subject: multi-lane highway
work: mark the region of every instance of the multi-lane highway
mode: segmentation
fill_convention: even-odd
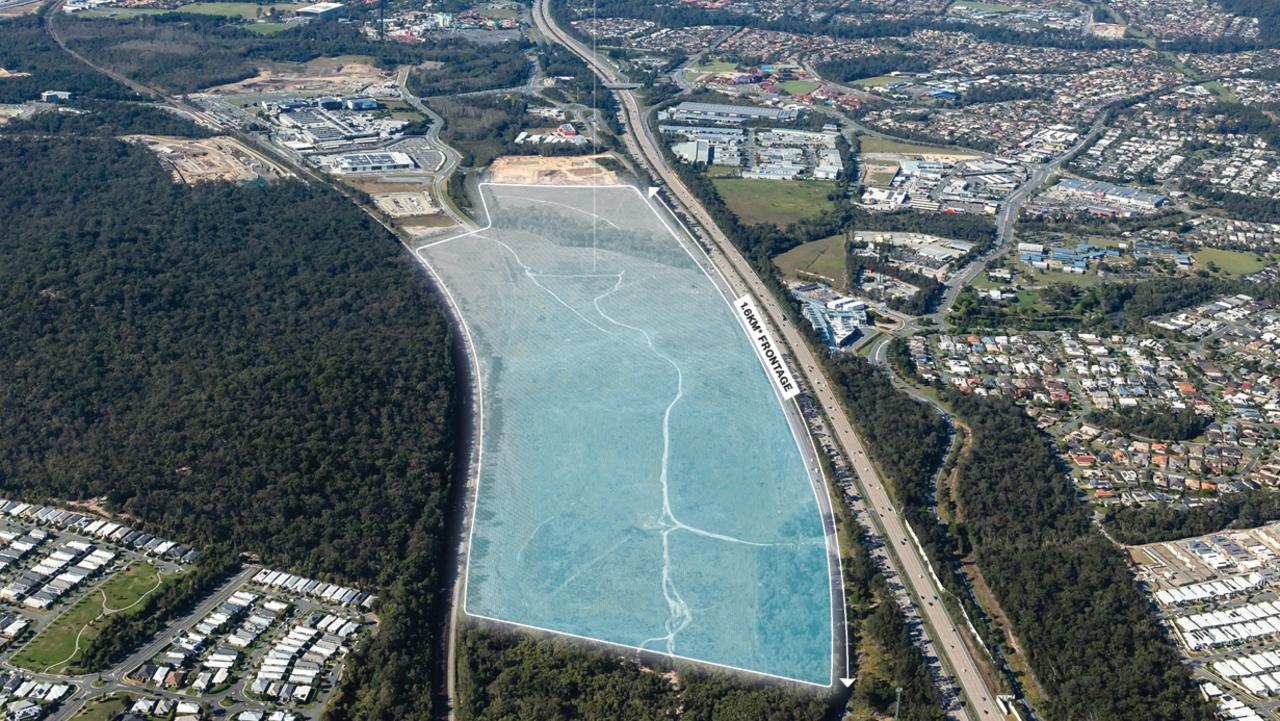
[[[874,523],[892,550],[900,580],[911,590],[939,653],[945,658],[969,705],[956,714],[969,719],[1000,719],[1004,715],[981,675],[976,659],[972,658],[958,628],[939,599],[940,591],[929,573],[922,553],[895,509],[878,474],[809,345],[753,269],[666,162],[633,92],[629,90],[614,90],[625,115],[626,127],[624,142],[631,152],[649,167],[655,179],[660,179],[676,206],[696,222],[714,249],[711,258],[738,293],[749,292],[758,299],[777,335],[783,339],[810,391],[828,418],[835,439],[854,467]],[[549,11],[548,0],[536,0],[533,20],[546,37],[565,46],[584,60],[608,84],[620,82],[613,67],[559,27]]]

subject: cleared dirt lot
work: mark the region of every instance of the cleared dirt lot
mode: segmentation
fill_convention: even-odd
[[[258,74],[245,80],[209,88],[209,92],[228,95],[258,93],[310,93],[344,95],[354,93],[370,85],[390,81],[392,76],[370,64],[370,59],[359,56],[321,58],[305,63],[271,63],[260,68]]]
[[[0,17],[18,17],[23,15],[32,14],[39,10],[41,3],[35,2],[32,2],[20,5],[10,5],[0,8]]]
[[[232,138],[221,136],[197,140],[165,136],[133,135],[123,139],[144,143],[172,173],[175,181],[193,184],[204,181],[217,181],[245,182],[262,178],[270,180],[286,177],[291,174],[261,157]]]
[[[598,162],[609,155],[603,154],[590,156],[564,157],[521,156],[502,156],[495,159],[489,168],[489,181],[499,183],[598,185],[617,184],[618,175]]]

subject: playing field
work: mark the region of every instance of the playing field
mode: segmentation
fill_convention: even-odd
[[[245,2],[197,2],[179,6],[177,12],[241,18],[247,20],[251,20],[267,13],[270,8],[282,13],[287,13],[306,6],[298,3],[275,3],[263,5]]]
[[[867,87],[882,87],[904,79],[896,76],[883,75],[855,80],[852,84]]]
[[[1023,9],[1015,6],[985,2],[979,2],[971,0],[957,0],[949,7],[954,8],[968,8],[978,10],[1000,13],[1008,13],[1017,11]]]
[[[834,235],[829,237],[800,245],[776,257],[775,262],[785,276],[796,279],[812,280],[814,274],[838,284],[843,285],[846,275],[846,250],[844,235]]]
[[[97,8],[80,13],[80,16],[90,18],[109,18],[125,20],[144,15],[160,15],[174,13],[187,13],[253,20],[273,8],[281,15],[288,15],[294,10],[306,6],[300,3],[280,3],[260,4],[244,2],[196,2],[180,6],[172,10],[156,8],[121,8],[109,7]],[[292,26],[282,23],[251,23],[243,26],[245,30],[265,34],[269,34],[287,29]]]
[[[483,17],[495,20],[503,20],[518,17],[519,13],[518,7],[505,5],[500,6],[494,5],[481,6],[476,9],[477,13]]]
[[[37,672],[58,672],[66,670],[79,657],[80,653],[97,635],[97,626],[106,621],[101,616],[105,608],[113,613],[129,614],[141,605],[137,602],[155,589],[158,580],[156,567],[146,563],[136,563],[110,578],[97,589],[92,590],[63,612],[30,642],[16,653],[10,662],[15,666]],[[172,575],[159,576],[164,581],[172,580]]]
[[[894,153],[911,155],[926,154],[943,154],[953,156],[964,156],[979,157],[980,154],[949,146],[934,146],[870,135],[860,135],[859,140],[861,153]]]
[[[700,73],[721,73],[734,71],[737,67],[736,63],[724,61],[713,61],[694,66],[693,71]]]
[[[812,92],[822,86],[820,83],[814,81],[792,80],[778,83],[778,87],[783,90],[792,95],[804,95]]]
[[[1211,263],[1217,266],[1220,273],[1234,276],[1245,275],[1259,271],[1267,265],[1266,258],[1256,253],[1235,251],[1213,248],[1204,248],[1192,254],[1200,268],[1208,268]]]
[[[827,196],[835,190],[835,183],[811,180],[780,180],[745,178],[717,178],[712,181],[727,205],[744,223],[753,224],[771,223],[782,227],[794,221],[814,216],[834,206]]]
[[[799,444],[771,382],[724,295],[636,189],[628,186],[563,187],[484,185],[481,190],[492,226],[418,249],[462,315],[475,353],[481,387],[479,430],[481,456],[466,575],[465,611],[476,616],[822,685],[830,683],[832,660],[831,578],[824,524]]]

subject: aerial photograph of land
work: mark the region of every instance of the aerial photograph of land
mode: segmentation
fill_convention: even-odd
[[[1280,2],[1267,0],[0,0],[0,635],[0,721],[1280,721]]]

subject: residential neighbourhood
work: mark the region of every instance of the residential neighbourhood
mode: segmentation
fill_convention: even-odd
[[[165,585],[180,579],[202,556],[202,552],[135,529],[91,511],[0,499],[0,665],[0,704],[9,720],[62,719],[80,705],[121,702],[121,708],[142,717],[204,718],[230,710],[246,721],[296,721],[316,717],[343,671],[346,654],[377,627],[370,611],[376,597],[359,589],[250,565],[161,631],[152,642],[114,668],[88,673],[76,669],[81,650],[73,641],[92,633],[103,614],[128,613]]]

